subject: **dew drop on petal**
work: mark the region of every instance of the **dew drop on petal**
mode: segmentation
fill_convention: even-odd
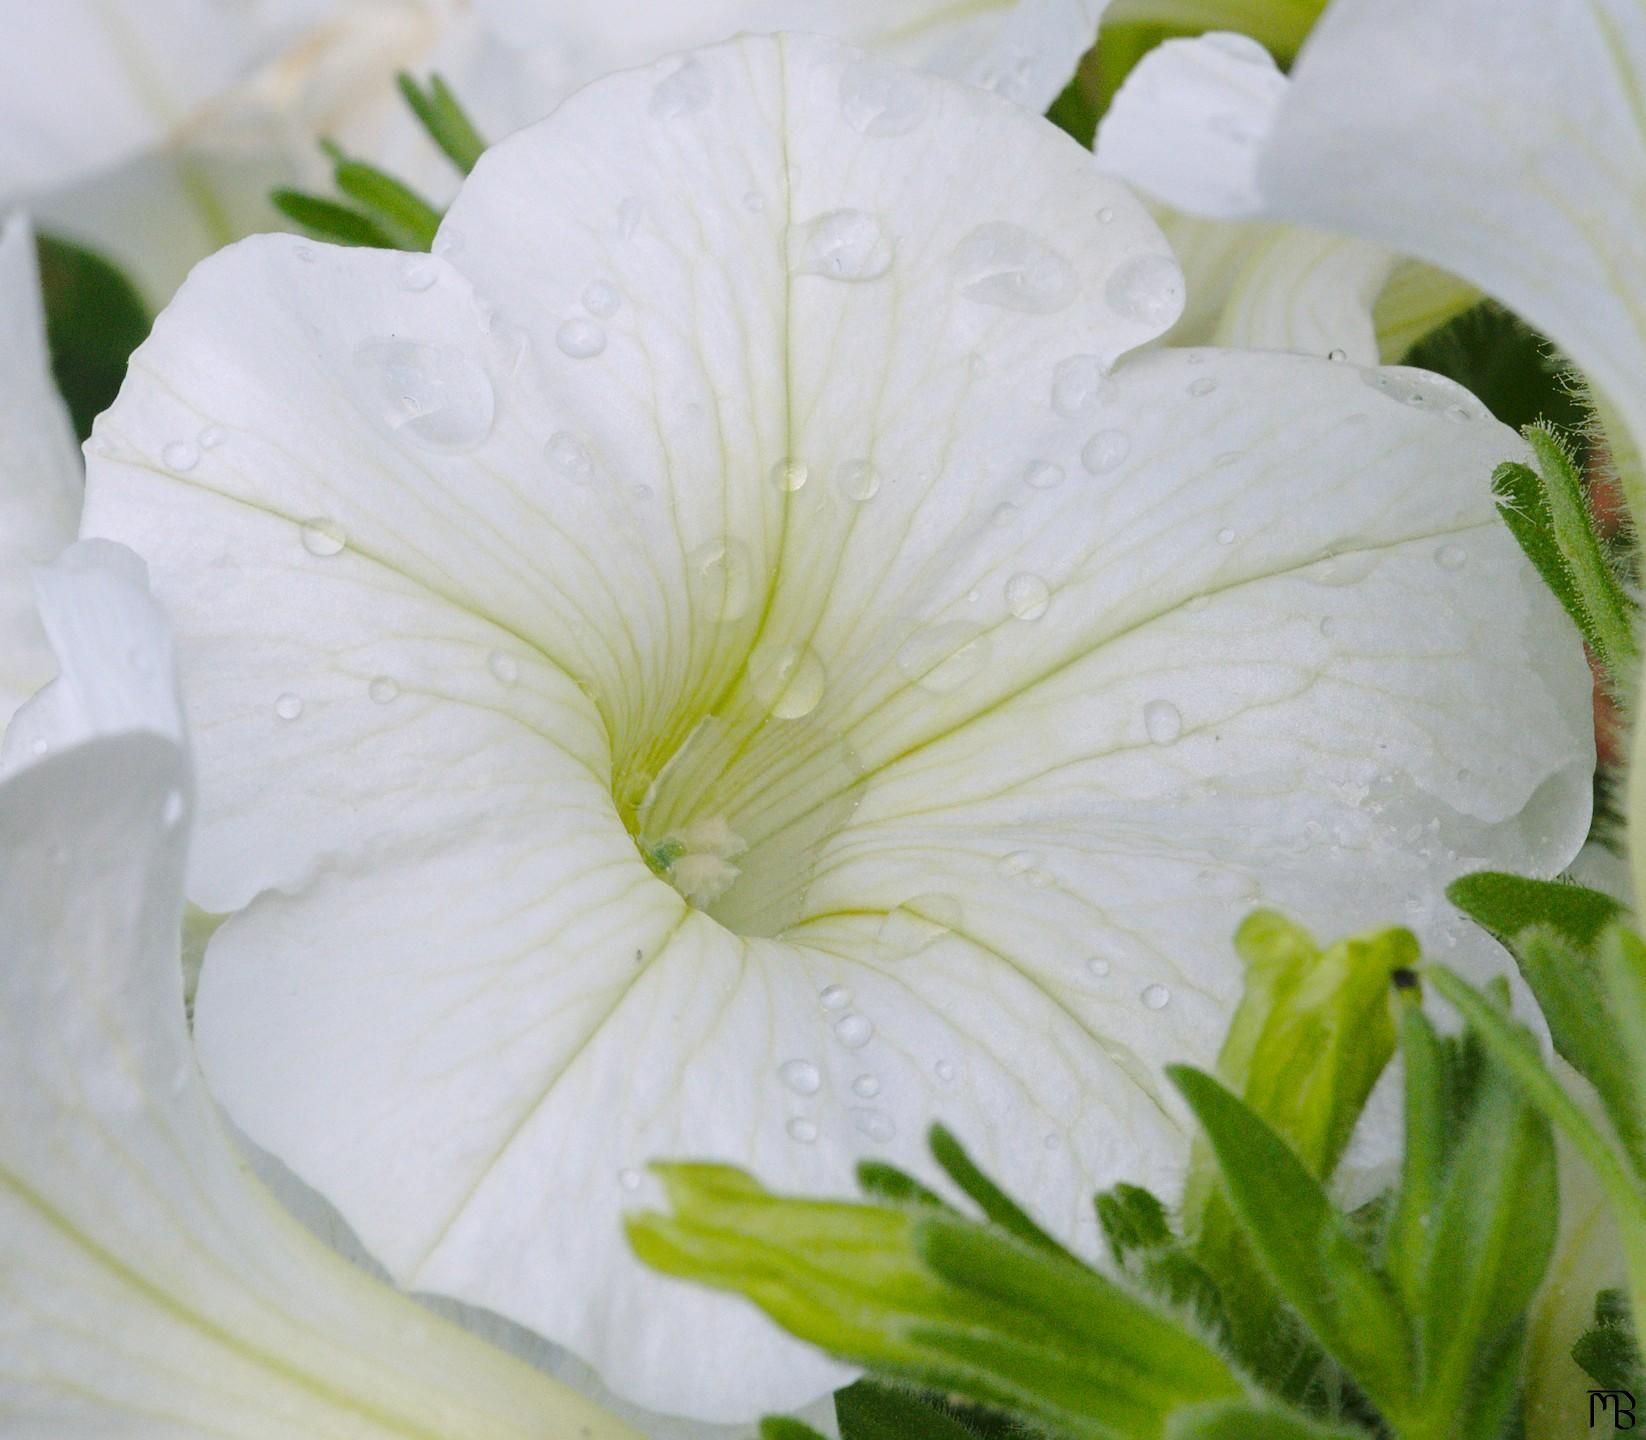
[[[198,439],[199,446],[203,450],[213,450],[223,445],[227,439],[227,433],[222,427],[210,426],[200,432]]]
[[[311,554],[320,558],[327,558],[337,555],[345,548],[346,540],[345,532],[337,522],[325,517],[314,517],[301,526],[300,533],[303,546]]]
[[[835,485],[844,497],[855,502],[863,502],[871,499],[879,492],[882,482],[881,475],[867,459],[856,459],[843,462],[835,470]]]
[[[588,483],[593,475],[594,464],[592,455],[586,443],[579,437],[569,432],[562,431],[551,436],[544,446],[544,455],[553,470],[570,482],[581,485]]]
[[[458,452],[478,447],[490,433],[495,415],[495,392],[483,368],[452,348],[398,340],[367,341],[355,353],[355,365],[372,390],[384,421],[390,429],[432,450]]]
[[[810,1144],[815,1142],[819,1134],[819,1128],[815,1122],[803,1116],[790,1118],[786,1124],[786,1132],[792,1140],[802,1144]]]
[[[622,1189],[631,1192],[637,1191],[640,1187],[642,1178],[637,1170],[630,1168],[625,1168],[619,1171],[618,1180]]]
[[[989,641],[977,626],[965,621],[955,621],[932,626],[916,632],[899,648],[896,658],[899,669],[906,677],[928,692],[942,694],[954,691],[977,677],[987,666],[991,657]]]
[[[1226,527],[1217,531],[1216,540],[1219,545],[1226,546],[1233,544],[1236,538],[1236,532],[1231,528]]]
[[[607,336],[603,327],[593,321],[573,318],[564,322],[556,332],[556,345],[569,358],[580,360],[596,358],[606,350]]]
[[[1053,375],[1052,403],[1055,412],[1066,418],[1076,418],[1090,411],[1100,403],[1109,384],[1102,364],[1098,357],[1089,355],[1075,355],[1058,362]]]
[[[1065,472],[1062,466],[1047,461],[1037,460],[1030,463],[1024,473],[1024,480],[1031,487],[1037,489],[1052,489],[1061,484],[1065,478]]]
[[[1217,389],[1218,381],[1210,376],[1203,376],[1191,382],[1187,388],[1187,393],[1193,397],[1203,397],[1212,393]]]
[[[655,86],[648,105],[651,118],[669,120],[685,117],[703,110],[713,98],[714,86],[711,74],[696,57],[689,57]]]
[[[618,225],[620,234],[626,239],[632,238],[637,232],[644,218],[645,210],[644,202],[637,197],[630,196],[621,201],[618,208]]]
[[[1005,596],[1008,607],[1015,618],[1024,621],[1033,621],[1045,614],[1050,602],[1050,590],[1045,580],[1037,575],[1024,573],[1014,576],[1006,583]]]
[[[1121,317],[1149,326],[1164,326],[1176,319],[1181,310],[1185,293],[1182,273],[1175,259],[1165,254],[1144,254],[1127,259],[1112,273],[1105,286],[1105,297],[1111,310]]]
[[[821,1073],[816,1065],[803,1059],[793,1059],[783,1063],[779,1068],[779,1074],[784,1084],[791,1090],[798,1094],[807,1096],[816,1094],[821,1086]]]
[[[294,721],[300,717],[304,709],[304,702],[301,697],[288,691],[278,697],[274,705],[274,712],[279,719],[286,721]]]
[[[771,473],[772,483],[781,490],[791,492],[797,491],[804,487],[810,477],[810,469],[806,463],[791,456],[777,462]]]
[[[894,245],[882,222],[862,210],[842,209],[819,216],[802,227],[797,267],[799,272],[842,281],[870,281],[885,275],[894,261]]]
[[[1078,277],[1071,263],[1033,232],[1008,222],[990,222],[973,229],[957,246],[952,263],[956,284],[961,294],[979,303],[1025,313],[1048,314],[1062,310],[1072,303],[1078,292]]]
[[[728,540],[708,542],[694,550],[689,557],[689,579],[692,591],[703,613],[717,623],[731,623],[743,617],[749,609],[754,593],[754,568],[747,549],[740,541]]]
[[[371,680],[368,686],[368,696],[375,704],[386,705],[391,703],[400,695],[400,687],[393,678],[386,676],[378,676]]]
[[[990,515],[991,524],[998,528],[1002,528],[1010,525],[1018,518],[1020,511],[1018,506],[1010,502],[1002,502],[994,507]]]
[[[1334,348],[1328,352],[1327,359],[1335,363],[1341,363],[1347,361],[1348,356],[1345,350],[1338,348]]]
[[[851,1111],[855,1128],[872,1141],[883,1143],[892,1140],[896,1134],[896,1126],[890,1116],[879,1110],[859,1107]]]
[[[820,993],[819,1000],[823,1008],[829,1010],[843,1009],[851,1003],[852,992],[844,986],[837,984],[827,985]]]
[[[881,1083],[875,1075],[865,1073],[857,1076],[852,1083],[852,1092],[861,1098],[869,1099],[878,1096],[881,1090]]]
[[[413,293],[425,292],[434,286],[440,275],[440,265],[429,256],[422,254],[411,254],[401,261],[397,270],[397,282],[402,290]]]
[[[488,656],[487,667],[492,676],[501,684],[510,688],[518,682],[520,675],[518,663],[513,657],[502,651],[494,650]]]
[[[1082,466],[1092,475],[1101,475],[1114,470],[1124,462],[1130,452],[1131,442],[1127,432],[1119,429],[1106,429],[1097,432],[1088,440],[1081,453]]]
[[[930,108],[929,88],[920,76],[888,62],[872,57],[865,57],[850,64],[842,75],[839,90],[841,112],[849,125],[863,135],[879,139],[908,134],[924,121]]]
[[[750,676],[754,693],[775,718],[783,720],[799,719],[811,713],[822,700],[826,683],[826,673],[822,661],[810,647],[786,646],[758,652],[750,659]]]
[[[998,873],[1007,879],[1023,876],[1034,870],[1043,857],[1037,851],[1025,849],[1011,852],[1001,858],[997,865]]]
[[[186,803],[182,791],[174,787],[168,791],[163,802],[162,813],[162,825],[169,830],[175,828],[183,819]]]
[[[745,193],[743,197],[743,203],[746,209],[755,214],[763,212],[766,206],[765,198],[757,191],[752,190]]]
[[[1324,638],[1331,638],[1336,634],[1337,624],[1335,617],[1329,615],[1321,618],[1318,629]]]
[[[1097,978],[1106,978],[1111,972],[1111,962],[1106,958],[1099,956],[1092,956],[1086,962],[1086,968],[1091,975]]]
[[[1164,1009],[1170,1002],[1170,992],[1166,986],[1157,983],[1147,986],[1141,993],[1141,999],[1144,1006],[1150,1010],[1157,1011]]]
[[[1441,569],[1454,572],[1463,568],[1467,561],[1467,554],[1463,548],[1455,544],[1448,543],[1438,548],[1434,556],[1435,562]]]
[[[582,304],[589,313],[600,319],[608,319],[615,315],[621,307],[622,299],[620,292],[613,284],[604,280],[596,280],[589,283],[582,294]]]
[[[956,1068],[952,1062],[945,1060],[938,1060],[934,1067],[934,1072],[939,1080],[944,1083],[952,1083],[956,1077]]]
[[[200,450],[195,443],[187,441],[178,441],[166,445],[162,452],[162,461],[166,468],[176,473],[188,473],[198,465],[200,458]]]
[[[874,1034],[874,1025],[868,1018],[855,1011],[849,1011],[834,1022],[833,1033],[840,1044],[850,1050],[858,1049],[867,1044]]]
[[[1143,717],[1146,732],[1151,743],[1164,746],[1174,744],[1181,735],[1183,727],[1182,715],[1176,706],[1169,701],[1158,699],[1146,702],[1143,708]]]

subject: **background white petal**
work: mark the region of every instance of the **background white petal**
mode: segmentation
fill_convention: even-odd
[[[801,1402],[840,1378],[735,1304],[644,1275],[619,1246],[617,1212],[648,1197],[642,1164],[658,1154],[728,1157],[788,1189],[838,1190],[864,1152],[922,1169],[921,1132],[942,1115],[1063,1234],[1091,1246],[1090,1191],[1121,1177],[1170,1188],[1183,1155],[1182,1118],[1159,1090],[1161,1059],[1212,1059],[1239,979],[1227,936],[1260,894],[1327,928],[1409,918],[1444,950],[1437,885],[1477,856],[1548,871],[1566,863],[1588,825],[1588,679],[1576,638],[1492,514],[1489,473],[1519,442],[1443,381],[1292,356],[1176,351],[1114,363],[1170,326],[1183,304],[1181,274],[1140,205],[1077,146],[1015,105],[821,41],[744,40],[603,82],[486,157],[442,228],[440,259],[253,241],[200,268],[159,324],[96,436],[88,528],[138,545],[175,614],[206,789],[194,898],[238,913],[213,940],[200,993],[197,1034],[212,1083],[238,1122],[332,1200],[397,1279],[500,1311],[578,1352],[618,1391],[655,1407],[726,1420]],[[725,886],[704,915],[647,867],[674,842]],[[1503,763],[1473,773],[1483,722]],[[1464,965],[1501,966],[1485,943]]]

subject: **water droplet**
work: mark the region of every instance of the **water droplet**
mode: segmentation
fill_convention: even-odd
[[[293,248],[293,254],[300,263],[311,264],[315,262],[316,256],[313,248],[307,245],[299,244]]]
[[[605,351],[607,344],[606,332],[600,325],[592,321],[580,319],[569,319],[561,325],[556,334],[556,342],[559,349],[570,358],[579,360],[596,358]]]
[[[743,195],[743,203],[746,209],[757,214],[764,211],[766,204],[765,198],[759,192],[751,190]]]
[[[1099,223],[1106,225],[1112,223],[1115,218],[1116,213],[1113,207],[1108,206],[1100,207],[1096,214],[1096,218]]]
[[[714,89],[712,76],[697,58],[691,56],[655,86],[648,105],[648,112],[653,119],[677,119],[699,112],[707,106],[713,97]]]
[[[421,254],[411,254],[400,262],[397,272],[397,282],[402,290],[414,293],[424,292],[432,288],[439,278],[441,272],[439,264],[429,256]]]
[[[1094,434],[1083,448],[1081,455],[1083,467],[1094,476],[1110,472],[1123,463],[1129,454],[1131,442],[1127,432],[1117,429],[1105,429]]]
[[[1146,733],[1152,743],[1164,746],[1174,744],[1182,733],[1183,719],[1177,707],[1168,701],[1158,699],[1147,702],[1143,708],[1143,716]]]
[[[1007,878],[1014,878],[1026,875],[1036,867],[1043,857],[1037,851],[1025,849],[1011,852],[1001,858],[997,865],[998,873]]]
[[[623,199],[618,208],[618,224],[620,233],[625,239],[632,238],[637,232],[643,220],[645,211],[644,202],[633,196]]]
[[[162,460],[167,469],[177,473],[186,473],[193,470],[200,461],[200,452],[198,446],[192,442],[181,441],[171,443],[165,446],[162,453]]]
[[[815,1142],[819,1134],[819,1126],[809,1118],[798,1116],[790,1119],[785,1126],[788,1135],[798,1143],[810,1144]]]
[[[1445,418],[1453,422],[1464,423],[1473,419],[1474,417],[1466,406],[1459,404],[1455,404],[1446,408],[1444,412]]]
[[[1010,502],[1002,502],[993,508],[990,515],[990,523],[997,528],[1002,528],[1011,524],[1018,518],[1020,511],[1018,506]]]
[[[840,82],[839,97],[842,113],[848,124],[865,136],[884,138],[907,134],[923,122],[929,110],[929,87],[919,76],[883,60],[866,56],[848,66]]]
[[[400,695],[400,687],[392,677],[378,676],[370,681],[368,688],[369,697],[375,704],[386,705],[393,702]]]
[[[1229,468],[1241,462],[1244,458],[1244,451],[1227,451],[1216,455],[1213,460],[1213,468],[1218,469],[1224,469]]]
[[[1045,580],[1037,575],[1024,573],[1014,576],[1007,582],[1005,589],[1006,602],[1012,614],[1019,620],[1033,621],[1045,614],[1050,602],[1050,590]]]
[[[625,1168],[619,1171],[618,1180],[622,1189],[631,1192],[638,1190],[641,1184],[642,1177],[637,1170],[630,1168]]]
[[[843,461],[835,470],[835,483],[840,492],[849,500],[861,502],[871,499],[879,492],[882,482],[880,474],[867,459]]]
[[[1170,1002],[1170,992],[1166,986],[1157,983],[1147,986],[1141,993],[1141,1000],[1145,1007],[1151,1010],[1158,1011],[1164,1009]]]
[[[706,615],[717,623],[732,623],[747,613],[754,594],[754,568],[746,547],[735,539],[709,542],[693,551],[689,559],[691,588]]]
[[[479,365],[451,348],[397,340],[378,340],[365,343],[355,352],[355,366],[369,383],[387,427],[432,450],[458,452],[476,448],[490,433],[495,415],[495,394],[489,378]]]
[[[781,490],[792,492],[800,490],[807,482],[810,476],[809,466],[801,460],[790,457],[779,461],[771,472],[771,482]]]
[[[203,430],[198,437],[198,442],[202,450],[210,450],[218,448],[227,441],[227,433],[222,427],[210,426]]]
[[[279,696],[274,705],[274,712],[279,719],[286,721],[293,721],[300,717],[304,709],[304,702],[301,697],[293,693],[288,692]]]
[[[1335,348],[1330,350],[1327,357],[1329,361],[1336,363],[1346,362],[1348,357],[1345,350],[1339,348]]]
[[[1072,265],[1042,239],[1022,227],[1005,222],[991,222],[974,228],[957,246],[953,260],[954,281],[963,295],[980,303],[1025,313],[1050,314],[1071,305],[1078,292],[1078,277]]]
[[[1219,545],[1227,546],[1233,544],[1236,538],[1236,532],[1231,528],[1226,527],[1217,531],[1216,540]]]
[[[1105,286],[1105,297],[1110,308],[1118,315],[1150,327],[1165,327],[1178,317],[1184,300],[1184,281],[1177,263],[1170,255],[1147,254],[1131,257],[1115,269]]]
[[[749,662],[751,684],[757,698],[767,707],[774,718],[785,720],[799,719],[811,713],[822,700],[826,683],[826,673],[822,661],[810,647],[785,646],[755,651]]]
[[[448,259],[461,253],[465,243],[462,233],[450,224],[442,224],[436,237],[431,246],[431,252],[435,255]]]
[[[884,1143],[893,1139],[896,1134],[896,1126],[890,1116],[879,1110],[859,1107],[852,1109],[851,1113],[855,1128],[872,1141]]]
[[[1434,555],[1435,562],[1441,569],[1454,572],[1464,567],[1467,562],[1467,553],[1461,546],[1448,543],[1438,548]]]
[[[46,754],[49,748],[49,742],[44,736],[38,736],[30,741],[30,747],[32,754],[38,757]]]
[[[881,1083],[875,1075],[865,1073],[858,1076],[852,1082],[852,1092],[861,1098],[867,1099],[876,1097],[881,1092]]]
[[[185,799],[181,790],[174,787],[167,792],[162,807],[162,825],[169,830],[174,828],[183,820],[185,809]]]
[[[342,527],[334,521],[324,517],[315,517],[304,523],[299,530],[303,546],[312,555],[322,558],[334,557],[345,548],[346,538]]]
[[[622,303],[622,297],[617,288],[608,281],[597,279],[588,284],[582,293],[582,304],[590,314],[602,319],[609,319],[617,313]]]
[[[883,276],[890,269],[894,256],[894,243],[882,223],[875,217],[860,210],[842,209],[819,216],[803,226],[797,272],[843,281],[869,281]]]
[[[933,1068],[938,1080],[944,1083],[952,1083],[956,1077],[956,1068],[952,1062],[945,1060],[938,1060]]]
[[[1095,408],[1103,397],[1109,383],[1101,362],[1096,356],[1076,355],[1061,360],[1054,370],[1052,400],[1054,411],[1066,418],[1077,418]]]
[[[868,1018],[854,1011],[843,1015],[833,1024],[833,1031],[840,1044],[850,1050],[858,1049],[867,1044],[874,1034],[874,1025]]]
[[[488,656],[487,667],[493,678],[506,687],[511,687],[517,683],[520,677],[520,671],[517,661],[505,652],[494,650]]]
[[[988,639],[977,626],[965,621],[953,621],[933,626],[917,632],[899,648],[896,659],[901,673],[928,692],[941,694],[950,692],[976,678],[987,666],[991,653]]]
[[[1203,397],[1215,391],[1218,385],[1217,380],[1209,376],[1203,376],[1191,382],[1187,388],[1186,393],[1194,397]]]
[[[1086,968],[1090,974],[1097,978],[1106,978],[1111,972],[1111,962],[1104,957],[1092,956],[1086,962]]]
[[[852,992],[844,986],[837,984],[832,984],[825,987],[819,994],[819,1000],[824,1009],[831,1010],[842,1009],[851,1003]]]
[[[1332,638],[1336,632],[1337,626],[1335,618],[1331,616],[1324,616],[1319,623],[1319,631],[1323,637]]]
[[[1031,487],[1037,489],[1051,489],[1061,484],[1065,478],[1065,472],[1062,466],[1050,462],[1037,460],[1030,463],[1024,473],[1024,480]]]
[[[547,461],[556,472],[574,484],[585,485],[592,479],[594,466],[593,457],[586,443],[579,437],[569,432],[556,432],[544,445],[544,454]]]
[[[808,1096],[817,1093],[821,1086],[821,1074],[817,1066],[810,1062],[802,1059],[793,1059],[783,1063],[779,1068],[779,1074],[784,1084],[795,1093]]]

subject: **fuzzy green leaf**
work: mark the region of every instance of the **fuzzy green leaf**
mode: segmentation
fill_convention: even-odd
[[[1365,1431],[1327,1427],[1296,1413],[1253,1402],[1240,1402],[1192,1408],[1178,1412],[1167,1427],[1167,1440],[1365,1440]]]
[[[868,1381],[861,1381],[836,1393],[835,1408],[841,1440],[977,1440],[974,1432],[952,1414],[924,1397]]]

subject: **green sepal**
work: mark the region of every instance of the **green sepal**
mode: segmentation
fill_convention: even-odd
[[[823,1436],[814,1428],[795,1418],[783,1416],[767,1416],[761,1420],[759,1428],[760,1440],[826,1440]]]
[[[1179,1410],[1168,1423],[1165,1440],[1367,1440],[1366,1431],[1326,1426],[1298,1413],[1255,1402],[1235,1402]]]
[[[305,192],[282,188],[271,191],[270,200],[277,210],[302,228],[318,238],[342,245],[391,250],[398,248],[393,237],[371,217],[347,205]]]
[[[424,89],[410,73],[402,72],[397,77],[397,84],[403,97],[433,141],[464,176],[470,174],[488,146],[442,77],[434,73]]]
[[[977,1440],[976,1433],[959,1418],[932,1400],[914,1393],[864,1380],[838,1391],[833,1399],[841,1440]]]
[[[1557,931],[1571,944],[1582,949],[1592,948],[1606,928],[1624,915],[1624,907],[1610,895],[1567,882],[1536,880],[1499,872],[1482,871],[1459,878],[1446,889],[1447,897],[1454,905],[1511,950],[1518,934],[1533,927],[1546,927]]]
[[[399,180],[374,166],[338,154],[335,158],[334,179],[340,191],[359,205],[365,213],[402,242],[399,248],[426,251],[432,246],[442,218],[442,213]]]

